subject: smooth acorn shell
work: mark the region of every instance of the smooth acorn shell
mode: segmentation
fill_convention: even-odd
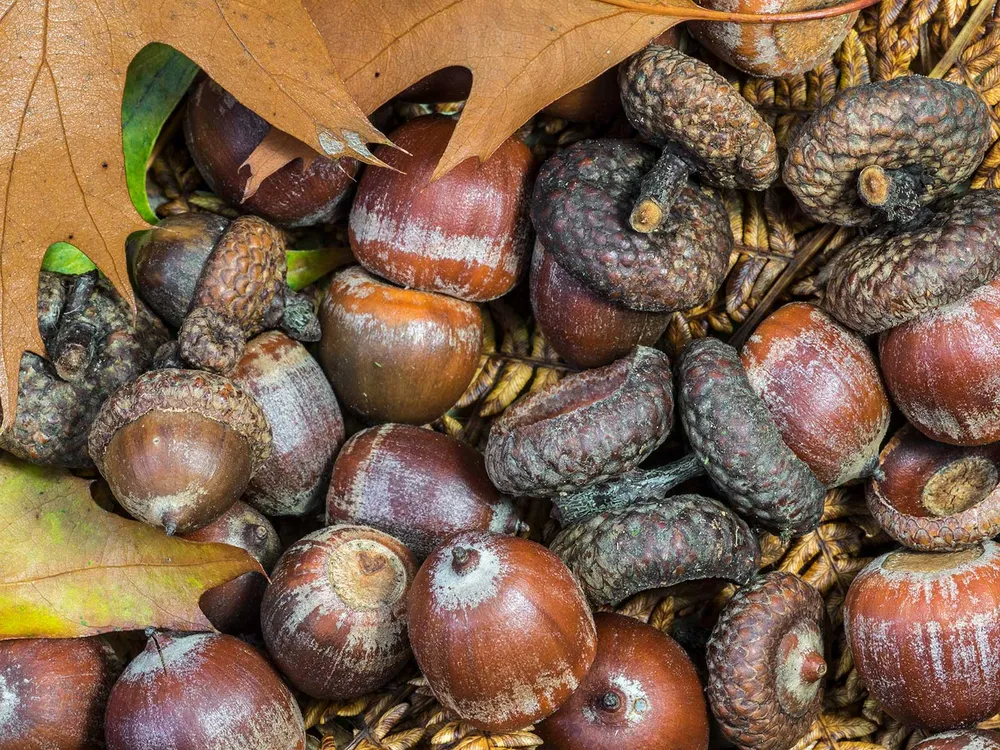
[[[189,98],[184,126],[187,145],[196,166],[214,192],[240,211],[257,215],[275,224],[294,227],[311,225],[331,220],[351,187],[358,165],[353,159],[332,159],[318,155],[306,170],[299,159],[287,164],[264,180],[255,194],[243,201],[244,190],[251,168],[241,166],[266,136],[271,127],[264,119],[242,105],[213,81],[205,79]]]
[[[331,465],[344,440],[344,423],[334,392],[320,366],[304,346],[282,333],[273,331],[262,334],[249,342],[243,357],[228,377],[254,397],[266,416],[272,431],[272,455],[253,476],[244,498],[249,504],[270,515],[302,515],[310,513],[320,505],[328,483]]]
[[[442,116],[428,116],[414,119],[388,135],[397,148],[377,147],[374,154],[395,169],[370,169],[362,176],[350,215],[350,243],[356,259],[371,272],[404,287],[442,293],[472,301],[484,301],[502,296],[516,284],[525,269],[530,248],[530,222],[528,206],[534,175],[534,159],[529,149],[515,137],[507,139],[484,163],[471,157],[432,183],[431,178],[455,128],[455,121]]]
[[[281,547],[277,532],[268,519],[244,502],[237,501],[224,514],[207,526],[184,536],[189,541],[222,543],[241,548],[250,553],[261,565],[265,572],[270,571],[280,555]],[[266,586],[266,578],[258,573],[250,572],[205,592],[200,599],[199,605],[212,624],[221,631],[234,634],[259,631],[261,602]]]
[[[887,713],[902,722],[933,731],[970,726],[1000,711],[1000,571],[1000,544],[986,540],[979,545],[962,551],[938,553],[891,552],[876,559],[860,573],[849,588],[844,611],[846,633],[855,665],[870,692]]]
[[[449,66],[429,74],[398,94],[396,98],[404,101],[424,103],[456,102],[466,99],[469,95],[472,84],[472,74],[468,67],[462,66]]]
[[[691,34],[723,61],[750,75],[767,78],[779,78],[791,76],[811,70],[827,59],[837,50],[857,19],[857,12],[820,20],[795,23],[761,24],[742,25],[730,22],[692,22],[686,25]],[[777,3],[760,0],[740,0],[733,2],[711,0],[703,6],[715,10],[749,13],[771,13],[800,11],[826,7],[832,4],[829,0],[783,0]]]
[[[886,332],[880,339],[881,364],[888,390],[896,404],[911,423],[927,436],[937,441],[961,445],[980,445],[1000,441],[1000,277],[959,301],[933,310]]]
[[[373,422],[429,423],[443,415],[463,394],[476,372],[482,347],[482,314],[475,304],[432,293],[397,288],[373,277],[359,267],[352,267],[334,276],[321,305],[320,316],[323,332],[318,355],[341,404]]]
[[[542,109],[545,114],[574,122],[594,123],[606,123],[622,111],[617,78],[617,66],[606,71],[590,81],[572,90]]]
[[[497,733],[520,729],[553,714],[581,684],[596,655],[596,634],[594,622],[579,585],[561,561],[543,546],[520,538],[476,532],[458,533],[426,559],[416,577],[409,596],[408,613],[411,644],[419,666],[436,698],[448,709],[480,729]]]
[[[971,729],[943,733],[928,738],[914,745],[912,750],[1000,750],[1000,735],[992,731]]]
[[[618,750],[632,747],[647,750],[707,750],[709,739],[708,713],[702,686],[690,658],[674,640],[660,631],[635,619],[612,613],[599,613],[594,617],[598,641],[596,658],[581,686],[556,713],[538,725],[537,731],[551,750]]]
[[[637,345],[652,346],[664,332],[669,322],[669,315],[632,310],[615,304],[595,292],[564,270],[537,240],[530,270],[530,293],[532,309],[547,341],[564,360],[584,369],[606,365],[626,355]]]
[[[889,425],[890,407],[874,358],[863,340],[836,322],[820,309],[807,303],[790,303],[766,317],[741,350],[741,358],[752,388],[765,403],[787,446],[811,468],[821,482],[831,487],[870,473],[876,463],[879,449]]]
[[[0,750],[90,750],[95,747],[103,747],[104,712],[109,692],[122,666],[109,645],[98,637],[77,639],[25,639],[0,642]]]
[[[418,566],[412,555],[398,540],[377,530],[360,526],[331,526],[308,535],[288,548],[275,568],[263,602],[261,616],[264,639],[274,661],[294,686],[313,697],[334,700],[356,698],[378,689],[395,676],[410,658],[406,624],[406,595]]]
[[[143,522],[166,529],[171,533],[188,533],[209,524],[227,510],[243,493],[251,475],[251,454],[247,442],[240,434],[221,423],[193,413],[167,412],[151,412],[119,429],[108,444],[104,459],[104,475],[115,497],[130,514]]]
[[[472,447],[441,433],[409,425],[387,424],[362,431],[347,441],[336,460],[327,501],[327,522],[360,524],[376,528],[398,538],[419,558],[424,558],[454,533],[471,530],[513,534],[520,529],[519,519],[511,499],[501,494],[490,482],[482,455]]]
[[[184,750],[304,750],[306,741],[303,719],[295,699],[265,658],[252,647],[231,636],[209,633],[185,635],[163,633],[151,637],[145,648],[128,666],[112,690],[106,716],[106,738],[108,750],[146,750],[150,748],[170,748]]]

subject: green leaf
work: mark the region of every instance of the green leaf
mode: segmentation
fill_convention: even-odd
[[[65,242],[56,242],[49,246],[43,259],[42,270],[70,275],[80,275],[90,272],[96,268],[95,264],[81,251],[72,244]]]
[[[287,250],[286,255],[288,269],[287,276],[287,284],[294,290],[298,291],[340,267],[355,261],[349,248],[328,248],[326,249],[300,250]]]
[[[158,218],[149,204],[146,189],[146,172],[155,143],[169,117],[183,97],[199,69],[191,60],[167,45],[155,43],[148,45],[138,53],[128,68],[122,104],[122,131],[127,185],[133,204],[142,217],[151,223],[156,223]]]
[[[0,452],[0,639],[31,637],[76,637],[118,630],[132,630],[150,627],[180,630],[209,630],[213,629],[197,605],[203,592],[249,571],[263,573],[261,566],[244,550],[227,545],[190,542],[167,536],[163,531],[102,510],[90,497],[89,482],[60,469],[34,466]]]

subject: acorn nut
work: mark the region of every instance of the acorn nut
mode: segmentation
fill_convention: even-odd
[[[658,231],[640,234],[630,227],[628,217],[644,176],[653,168],[657,157],[654,150],[631,141],[603,139],[578,142],[548,158],[541,167],[532,197],[532,221],[539,240],[564,270],[612,301],[632,309],[653,312],[667,312],[691,308],[707,301],[722,283],[727,271],[733,241],[728,214],[714,191],[684,185]]]
[[[226,378],[207,372],[171,369],[148,372],[118,390],[104,403],[90,432],[89,447],[93,460],[118,501],[133,517],[166,530],[168,534],[192,532],[212,522],[236,501],[244,491],[253,473],[267,460],[271,451],[271,431],[264,414],[253,398]]]
[[[823,694],[823,679],[827,671],[823,633],[826,606],[820,593],[797,576],[782,572],[772,572],[759,577],[738,591],[727,604],[714,627],[707,649],[708,683],[707,692],[711,707],[725,738],[743,750],[784,750],[794,745],[809,729],[821,713]]]
[[[485,453],[487,471],[497,489],[512,495],[544,497],[580,489],[634,468],[665,440],[673,424],[673,396],[669,358],[659,350],[638,346],[631,354],[605,367],[574,374],[543,390],[527,395],[508,408],[492,425]]]
[[[409,634],[415,657],[437,700],[464,721],[486,731],[498,733],[521,729],[556,712],[582,683],[595,658],[597,643],[594,621],[578,583],[556,556],[539,544],[519,538],[478,532],[459,533],[430,555],[422,565],[411,588],[408,605]]]
[[[649,233],[661,227],[692,174],[698,174],[705,183],[717,187],[763,191],[778,177],[779,167],[774,132],[763,118],[732,84],[707,65],[669,46],[648,45],[622,65],[619,75],[622,102],[629,121],[643,139],[663,149],[658,161],[643,177],[628,221],[635,231]]]
[[[865,226],[887,220],[905,224],[919,219],[924,208],[947,194],[973,174],[991,141],[991,120],[987,106],[972,88],[953,82],[914,75],[847,88],[817,112],[798,130],[788,150],[783,169],[783,180],[808,215],[818,221],[847,226]]]
[[[1000,750],[1000,735],[992,731],[973,729],[969,730],[961,730],[934,735],[914,745],[912,750]]]

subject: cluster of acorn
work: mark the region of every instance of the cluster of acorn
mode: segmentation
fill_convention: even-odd
[[[25,355],[17,414],[0,447],[42,464],[97,468],[117,502],[135,518],[191,540],[225,542],[249,550],[271,577],[248,574],[206,593],[201,605],[220,633],[156,633],[126,667],[101,639],[0,643],[0,748],[146,747],[304,749],[303,717],[289,687],[316,699],[352,699],[383,687],[414,657],[439,703],[463,721],[491,733],[533,725],[550,748],[706,750],[712,715],[725,738],[745,750],[790,748],[819,714],[827,665],[825,608],[818,591],[789,573],[761,573],[757,529],[793,536],[818,526],[827,489],[867,477],[871,511],[892,537],[917,552],[891,551],[858,575],[846,602],[846,626],[855,664],[875,698],[895,717],[931,730],[964,728],[1000,710],[1000,546],[988,540],[1000,527],[1000,392],[1000,193],[960,189],[984,155],[991,127],[986,106],[965,87],[918,77],[849,89],[802,126],[780,169],[773,131],[712,68],[668,46],[652,45],[620,69],[621,104],[641,140],[591,139],[561,150],[536,169],[530,150],[513,137],[482,165],[470,160],[434,183],[430,178],[455,125],[447,116],[422,116],[403,125],[377,155],[396,170],[366,169],[349,208],[350,243],[359,264],[335,274],[317,300],[286,285],[285,227],[323,222],[341,210],[358,165],[319,158],[303,169],[288,164],[247,197],[243,164],[269,127],[208,80],[188,100],[187,145],[210,187],[246,215],[187,214],[171,217],[130,241],[127,261],[141,309],[136,321],[102,278],[43,276],[38,316],[49,358]],[[780,174],[804,211],[820,221],[871,228],[826,268],[823,306],[790,303],[767,318],[740,351],[714,338],[689,343],[675,366],[655,347],[670,312],[698,305],[714,294],[727,272],[734,241],[716,187],[767,188]],[[482,302],[510,293],[530,264],[530,304],[548,341],[578,372],[513,404],[492,426],[484,453],[422,426],[446,414],[477,375],[483,344]],[[598,610],[648,590],[709,578],[741,585],[713,627],[701,672],[678,643],[649,625]],[[550,498],[562,528],[547,547],[527,540],[513,498]],[[326,525],[283,550],[268,516],[310,517],[325,501]],[[674,430],[676,377],[678,413],[692,454],[658,469],[639,468]],[[987,735],[961,733],[929,740],[924,749],[998,746]],[[883,381],[909,423],[879,452],[891,418]],[[704,473],[722,500],[671,491]],[[345,439],[341,404],[373,426]],[[268,657],[234,635],[260,630]],[[879,332],[879,363],[862,337]]]

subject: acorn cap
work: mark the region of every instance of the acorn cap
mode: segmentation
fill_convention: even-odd
[[[823,678],[827,672],[823,635],[825,603],[818,591],[795,575],[783,572],[773,572],[759,577],[734,595],[723,611],[714,628],[707,647],[707,665],[709,673],[707,692],[711,707],[726,739],[742,748],[757,750],[786,750],[806,733],[820,713],[823,695]]]
[[[882,528],[896,541],[912,549],[933,552],[960,550],[1000,534],[1000,444],[972,447],[953,446],[933,441],[925,437],[911,425],[906,425],[889,441],[880,454],[879,469],[866,487],[866,499],[869,510]]]
[[[673,425],[673,391],[669,357],[658,350],[640,346],[628,355],[607,366],[578,373],[563,379],[553,386],[528,395],[507,409],[491,428],[485,454],[486,468],[492,482],[500,491],[513,495],[545,497],[561,492],[578,490],[634,468],[665,440]]]
[[[663,312],[686,309],[706,302],[721,285],[727,271],[733,241],[728,214],[715,192],[685,185],[658,230],[648,233],[634,232],[629,223],[630,213],[644,176],[656,162],[656,151],[631,141],[602,139],[581,141],[547,159],[540,170],[532,200],[532,220],[539,239],[563,269],[610,300],[636,310]]]
[[[866,226],[886,218],[906,220],[968,178],[980,164],[991,140],[991,119],[986,105],[975,91],[961,84],[918,76],[905,77],[849,88],[816,113],[801,127],[789,148],[783,169],[783,180],[807,214],[816,220],[846,226]]]
[[[716,500],[694,494],[674,496],[662,501],[637,503],[626,508],[601,513],[561,531],[550,546],[576,576],[591,602],[597,605],[614,605],[641,591],[670,586],[687,581],[711,578],[720,578],[741,583],[749,579],[759,566],[760,552],[757,539],[743,520]]]
[[[816,527],[822,514],[826,490],[812,471],[784,442],[771,414],[753,390],[736,350],[718,339],[706,338],[690,342],[681,353],[678,368],[680,382],[678,400],[681,418],[692,447],[705,464],[708,475],[737,511],[754,522],[776,532],[804,533]]]
[[[708,184],[720,187],[761,191],[773,183],[779,172],[775,135],[771,127],[732,84],[706,64],[687,55],[672,47],[649,45],[622,65],[619,75],[622,100],[627,117],[643,139],[661,147],[668,143],[680,145],[692,168]]]
[[[860,239],[844,248],[824,269],[827,281],[823,307],[847,326],[866,336],[895,327],[928,311],[957,301],[1000,275],[1000,223],[995,219],[1000,212],[1000,190],[975,190],[960,198],[948,209],[937,214],[924,226],[896,233],[886,229]]]
[[[208,372],[177,369],[167,369],[147,372],[118,390],[105,402],[95,420],[89,436],[89,449],[91,457],[103,473],[103,459],[110,441],[119,429],[151,412],[168,412],[191,413],[222,424],[245,438],[250,450],[253,470],[256,471],[271,455],[271,430],[264,413],[253,398],[227,378]]]

